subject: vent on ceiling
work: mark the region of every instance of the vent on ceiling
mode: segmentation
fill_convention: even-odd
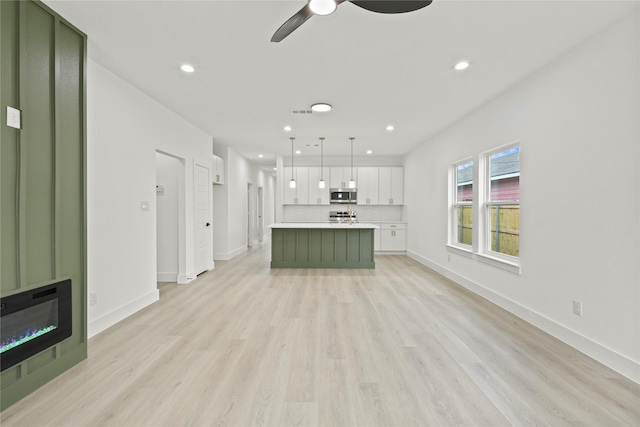
[[[314,112],[310,109],[293,109],[295,110],[291,110],[291,113],[295,115],[300,115],[311,114]]]

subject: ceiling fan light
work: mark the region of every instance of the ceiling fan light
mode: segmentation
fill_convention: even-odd
[[[332,13],[336,10],[337,6],[335,0],[309,0],[309,6],[311,10],[314,14],[323,16],[324,15],[328,15]]]
[[[316,103],[311,106],[312,111],[317,112],[327,112],[331,110],[332,108],[332,106],[330,104],[326,103]]]

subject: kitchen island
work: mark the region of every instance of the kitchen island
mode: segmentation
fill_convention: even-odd
[[[269,226],[272,230],[271,261],[271,268],[362,268],[371,269],[375,268],[374,252],[374,229],[379,228],[376,224],[365,223],[277,223]]]

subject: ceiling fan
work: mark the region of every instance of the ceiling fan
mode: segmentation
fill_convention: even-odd
[[[271,39],[271,42],[279,42],[289,35],[306,21],[313,15],[327,15],[334,12],[338,5],[346,1],[350,1],[357,6],[370,11],[379,13],[392,14],[410,12],[423,8],[431,4],[433,0],[309,0],[305,6],[282,25],[274,34]]]

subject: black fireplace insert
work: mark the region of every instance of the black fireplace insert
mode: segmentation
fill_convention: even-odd
[[[2,371],[56,344],[72,335],[71,279],[68,279],[57,283],[36,288],[0,299],[0,370]]]

